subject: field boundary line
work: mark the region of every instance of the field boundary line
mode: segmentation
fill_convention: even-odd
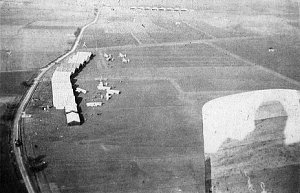
[[[53,62],[49,65],[43,68],[41,68],[41,72],[40,73],[35,79],[33,84],[27,92],[24,97],[17,110],[13,124],[13,141],[19,139],[20,135],[20,128],[21,126],[19,124],[21,119],[21,115],[22,113],[26,108],[33,94],[39,83],[39,81],[48,70],[53,67],[56,63],[61,61],[75,51],[78,45],[83,33],[86,28],[93,24],[98,20],[100,11],[96,13],[95,19],[91,22],[85,25],[80,32],[71,50],[66,53],[58,58]],[[30,179],[29,178],[24,162],[21,149],[21,148],[16,147],[13,143],[13,150],[15,154],[17,163],[23,179],[28,193],[33,193],[37,192],[34,189]]]
[[[130,33],[133,38],[137,41],[139,45],[142,45],[142,42],[134,35],[132,31]]]
[[[204,43],[208,45],[209,45],[217,50],[229,55],[234,58],[243,62],[251,66],[253,66],[267,73],[274,75],[276,77],[281,79],[298,86],[300,87],[300,82],[297,81],[293,79],[281,74],[277,72],[267,68],[255,63],[248,60],[229,51],[214,44],[209,42]]]
[[[1,70],[0,73],[4,73],[17,72],[31,72],[36,70],[37,71],[40,69],[38,68],[27,68],[29,69],[17,70],[11,70],[7,71],[3,70],[5,71]]]
[[[193,26],[185,21],[180,21],[185,24],[191,28],[204,34],[208,36],[213,39],[217,39],[218,38],[206,32],[201,30],[198,28],[194,26]]]
[[[175,42],[166,42],[160,43],[144,44],[136,46],[137,45],[130,44],[132,45],[114,46],[110,46],[98,48],[99,49],[118,49],[133,48],[137,47],[141,48],[146,47],[151,47],[168,46],[181,45],[194,44],[211,43],[220,41],[233,40],[245,40],[252,39],[265,38],[265,36],[248,36],[246,37],[232,37],[220,38],[208,39],[194,40]]]

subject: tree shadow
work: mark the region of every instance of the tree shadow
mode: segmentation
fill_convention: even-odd
[[[48,163],[43,159],[47,156],[45,155],[38,155],[40,156],[34,157],[28,156],[27,159],[27,164],[28,164],[30,169],[34,172],[38,172],[43,171],[46,167],[47,169]]]
[[[211,175],[211,158],[209,156],[205,156],[205,193],[209,193],[213,192],[211,190],[212,186]]]
[[[6,107],[5,111],[1,117],[0,120],[4,121],[5,122],[9,122],[14,120],[16,111],[18,107],[18,104],[16,103],[9,103],[11,104],[7,104]]]

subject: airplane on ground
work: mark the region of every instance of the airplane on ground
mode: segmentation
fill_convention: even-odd
[[[122,59],[122,63],[129,63],[131,61],[129,59],[123,58]]]
[[[124,58],[128,57],[127,56],[126,54],[122,54],[120,51],[119,56],[119,57]]]

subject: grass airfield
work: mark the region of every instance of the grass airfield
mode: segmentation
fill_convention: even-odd
[[[275,36],[244,27],[220,26],[209,12],[200,19],[189,19],[195,14],[185,13],[175,16],[170,13],[156,13],[141,11],[132,11],[122,8],[111,9],[103,8],[102,12],[103,16],[92,28],[88,28],[80,44],[87,43],[87,48],[80,47],[79,51],[92,50],[96,55],[93,59],[75,78],[75,85],[88,90],[87,94],[79,94],[78,101],[84,121],[81,126],[67,127],[63,112],[53,109],[44,112],[41,107],[51,103],[50,71],[33,95],[40,101],[31,101],[26,111],[34,117],[24,119],[24,134],[28,156],[44,156],[49,165],[43,171],[35,174],[43,191],[63,192],[205,192],[205,173],[201,109],[204,103],[218,97],[253,90],[273,88],[282,88],[299,89],[299,83],[278,75],[283,68],[278,55],[274,53],[278,68],[273,68],[273,63],[264,64],[272,56],[262,54],[268,49],[269,45],[260,46],[253,43],[251,47],[241,46],[247,42],[258,42],[262,39],[271,38],[270,46],[274,46],[280,53],[284,52],[271,41],[279,42]],[[247,178],[231,168],[245,169],[249,170],[256,189],[259,182],[264,180],[268,192],[295,192],[300,184],[296,179],[299,172],[298,143],[291,147],[276,144],[281,143],[282,136],[281,131],[284,124],[284,118],[278,118],[257,124],[267,133],[275,127],[275,139],[271,141],[267,147],[263,145],[254,147],[255,142],[250,140],[249,146],[242,146],[233,141],[223,145],[232,145],[237,147],[230,152],[220,151],[216,156],[217,163],[211,163],[222,171],[230,172],[231,177],[224,173],[215,174],[216,185],[223,192],[247,192]],[[101,76],[108,79],[108,83],[121,91],[121,95],[115,95],[101,107],[90,108],[86,106],[86,102],[101,101],[99,92],[96,87]],[[291,54],[292,58],[284,58],[285,70],[290,73],[284,75],[297,81],[295,64],[298,60],[294,53],[299,48],[293,45],[285,47],[285,52]],[[123,64],[117,56],[118,52],[127,53],[131,63]],[[102,56],[104,52],[113,54],[117,60],[111,63],[106,62]],[[272,167],[257,167],[260,162],[269,163]],[[277,159],[282,161],[280,167],[272,162]],[[181,28],[173,24],[180,19]],[[276,178],[279,171],[285,178]],[[250,138],[262,134],[254,132]],[[273,159],[265,156],[266,151]],[[221,162],[226,158],[228,163]],[[262,66],[273,71],[260,68]],[[291,38],[296,34],[290,33]],[[268,140],[263,137],[262,141]]]

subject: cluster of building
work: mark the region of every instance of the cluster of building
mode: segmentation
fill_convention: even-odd
[[[53,106],[57,109],[64,109],[66,117],[67,123],[69,125],[76,125],[80,124],[80,118],[78,113],[77,106],[73,89],[71,81],[71,76],[83,67],[87,63],[88,63],[92,55],[92,52],[78,52],[69,58],[67,63],[63,63],[58,67],[56,69],[51,79],[52,88],[53,102]]]

